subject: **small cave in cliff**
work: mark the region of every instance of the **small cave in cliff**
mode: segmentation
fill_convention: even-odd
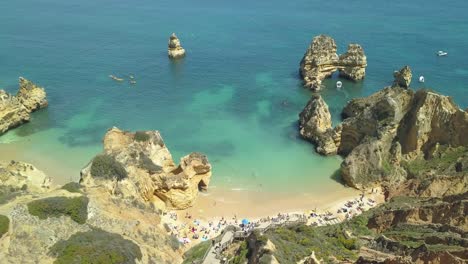
[[[207,191],[207,185],[202,179],[198,184],[198,190],[201,192]]]

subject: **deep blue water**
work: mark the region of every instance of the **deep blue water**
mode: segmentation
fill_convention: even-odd
[[[420,74],[426,77],[425,86],[451,96],[465,109],[468,105],[468,15],[468,2],[461,0],[440,2],[435,0],[399,1],[352,0],[342,1],[293,0],[289,1],[214,1],[86,0],[74,1],[52,0],[17,0],[0,2],[0,87],[16,92],[18,76],[23,76],[45,87],[49,97],[50,108],[34,114],[32,122],[3,136],[2,141],[14,140],[31,142],[29,148],[19,151],[26,157],[38,154],[67,168],[67,177],[77,179],[79,170],[101,147],[101,140],[106,130],[114,125],[129,130],[159,129],[176,160],[192,151],[206,152],[214,166],[213,184],[236,188],[253,188],[260,184],[270,189],[304,190],[320,191],[321,185],[331,181],[330,176],[339,167],[339,157],[323,158],[315,154],[312,146],[297,137],[297,117],[311,94],[302,88],[297,72],[300,60],[313,36],[324,33],[335,37],[340,53],[344,52],[348,43],[357,42],[363,46],[368,58],[367,76],[364,81],[356,83],[344,81],[344,91],[336,91],[333,80],[326,80],[327,88],[322,92],[336,120],[345,102],[354,97],[367,95],[391,83],[393,71],[407,64],[413,68],[413,88],[421,88],[415,80]],[[187,58],[174,63],[167,58],[167,39],[172,32],[176,32],[187,52]],[[136,76],[137,86],[117,83],[108,78],[109,73],[124,77],[130,73]],[[437,50],[446,50],[450,55],[442,58],[435,56]]]

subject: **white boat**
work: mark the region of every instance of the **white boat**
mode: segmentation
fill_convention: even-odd
[[[449,54],[446,52],[442,51],[438,51],[437,54],[437,56],[446,56]]]
[[[426,82],[425,81],[425,80],[424,76],[420,76],[419,78],[419,82],[422,83]]]
[[[336,83],[336,87],[337,89],[341,89],[342,87],[342,82],[341,81],[337,81]]]

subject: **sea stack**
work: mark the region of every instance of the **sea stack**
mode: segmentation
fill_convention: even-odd
[[[412,73],[410,67],[408,66],[404,66],[403,68],[398,71],[395,71],[393,75],[394,75],[394,80],[393,87],[396,87],[409,88],[411,81],[412,77]]]
[[[169,58],[174,59],[181,58],[185,56],[185,49],[181,47],[180,41],[176,35],[175,34],[173,32],[169,39],[168,48],[168,54]]]
[[[337,46],[334,39],[326,35],[321,35],[314,37],[305,54],[300,64],[300,74],[306,87],[314,91],[318,91],[322,89],[321,84],[324,79],[331,76],[335,71],[340,70],[340,76],[355,81],[363,79],[365,76],[365,69],[367,66],[367,60],[363,48],[357,44],[350,44],[346,53],[340,56],[337,53]]]

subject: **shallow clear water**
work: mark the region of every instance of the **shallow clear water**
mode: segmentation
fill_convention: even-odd
[[[438,1],[396,1],[377,3],[373,0],[338,2],[308,0],[280,1],[166,1],[82,0],[73,2],[58,0],[20,0],[0,2],[0,85],[13,93],[17,90],[17,76],[24,76],[45,87],[49,97],[50,108],[34,114],[32,122],[5,135],[0,140],[27,142],[27,148],[17,149],[21,157],[42,157],[65,168],[61,181],[79,178],[78,172],[101,147],[101,140],[106,130],[114,125],[129,130],[155,129],[160,130],[176,160],[192,151],[206,152],[214,167],[213,185],[235,188],[254,189],[261,185],[265,190],[320,191],[323,184],[329,183],[340,162],[338,157],[324,158],[315,154],[311,145],[297,137],[297,117],[311,95],[303,89],[297,75],[299,62],[313,36],[322,33],[333,35],[342,53],[350,41],[362,44],[368,57],[367,77],[363,82],[353,83],[344,80],[344,90],[336,91],[333,80],[326,80],[327,88],[323,92],[336,121],[343,105],[351,98],[369,94],[391,83],[393,70],[407,64],[413,68],[414,76],[425,75],[426,86],[451,96],[464,108],[468,106],[468,61],[465,56],[468,52],[468,2],[461,0],[442,4]],[[172,32],[176,32],[187,52],[187,58],[172,63],[167,57],[167,39]],[[138,84],[117,83],[108,78],[109,73],[124,77],[132,72],[136,77]],[[434,55],[437,50],[447,50],[450,56],[441,58]]]

